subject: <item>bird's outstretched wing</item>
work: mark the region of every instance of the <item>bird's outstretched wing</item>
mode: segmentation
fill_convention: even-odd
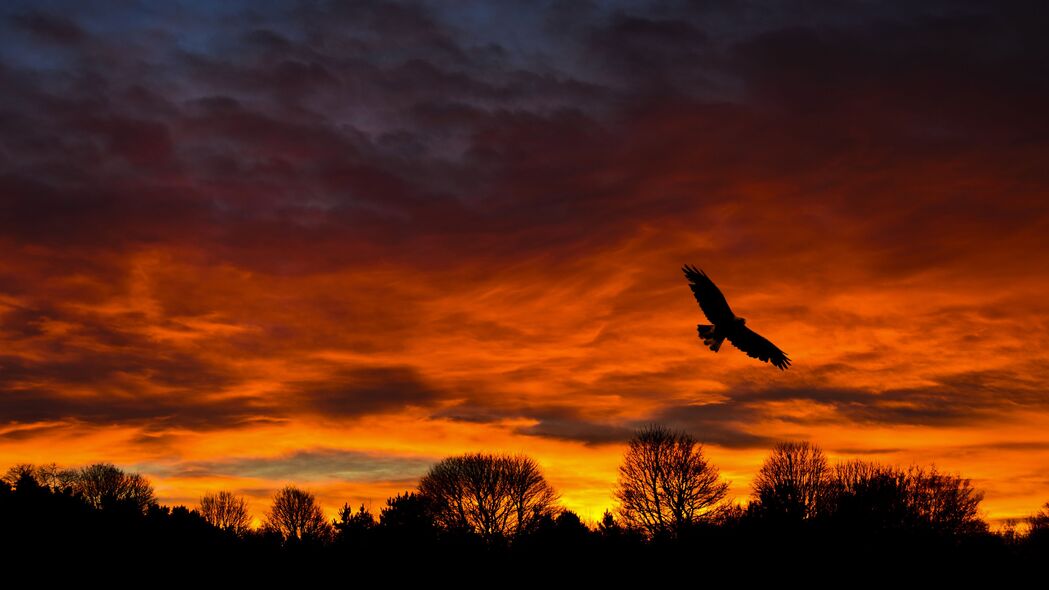
[[[759,359],[766,362],[770,362],[779,369],[783,370],[790,366],[791,362],[786,354],[768,340],[745,326],[740,326],[736,329],[731,331],[727,337],[732,344],[750,357]]]
[[[704,272],[686,264],[682,269],[690,285],[691,289],[704,314],[715,325],[731,323],[735,317],[724,296],[718,288]]]

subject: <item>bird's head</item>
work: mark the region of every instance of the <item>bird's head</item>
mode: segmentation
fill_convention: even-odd
[[[736,317],[735,320],[741,325],[745,325],[746,323],[746,319],[742,317]]]

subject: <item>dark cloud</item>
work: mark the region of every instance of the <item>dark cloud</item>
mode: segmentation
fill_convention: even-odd
[[[607,22],[593,28],[588,44],[588,51],[622,84],[655,95],[686,91],[699,92],[717,90],[711,77],[716,74],[717,49],[707,34],[693,22],[678,18],[661,18],[619,13],[611,16]]]
[[[74,21],[59,15],[36,11],[17,12],[10,17],[10,21],[16,28],[26,31],[38,39],[44,41],[61,45],[73,45],[85,40],[87,36],[86,32]]]
[[[185,397],[105,392],[88,395],[76,395],[47,389],[23,388],[0,390],[0,414],[6,423],[27,423],[61,421],[103,426],[120,425],[137,425],[149,430],[163,430],[171,428],[185,428],[203,431],[246,427],[275,421],[268,403],[253,397],[242,396],[214,399],[199,394]]]
[[[456,390],[434,385],[409,366],[340,368],[318,381],[286,381],[278,391],[265,395],[232,395],[225,392],[249,377],[220,371],[218,366],[181,352],[166,351],[158,347],[145,347],[135,339],[128,348],[104,353],[80,351],[73,360],[31,361],[17,356],[0,356],[0,416],[12,423],[72,420],[94,424],[139,424],[156,431],[171,428],[209,429],[238,427],[284,421],[296,415],[311,414],[335,421],[399,411],[412,407],[432,407],[457,394]]]
[[[777,438],[754,434],[755,426],[763,422],[781,421],[804,427],[829,423],[867,425],[907,425],[937,427],[968,425],[1000,419],[1007,413],[1023,407],[1037,411],[1045,411],[1047,403],[1036,378],[1026,377],[1023,369],[1015,371],[978,371],[942,376],[937,384],[926,387],[877,391],[859,388],[807,387],[758,387],[738,385],[727,390],[723,401],[667,407],[653,415],[652,420],[686,430],[709,443],[738,448],[766,448],[777,442]],[[779,404],[799,401],[812,403],[831,411],[830,416],[821,413],[814,416],[785,412]],[[900,449],[867,449],[867,453],[889,453]],[[856,449],[841,449],[845,453],[856,453]]]
[[[309,449],[277,457],[243,457],[220,461],[190,462],[169,466],[150,467],[149,471],[164,476],[187,477],[212,477],[217,475],[291,481],[339,480],[357,482],[405,482],[413,485],[426,471],[434,461],[430,458],[394,456],[337,449]]]
[[[631,428],[619,425],[593,422],[566,416],[564,417],[540,417],[538,423],[532,426],[516,428],[515,432],[519,434],[580,442],[589,445],[612,444],[620,444],[628,440],[633,433]]]
[[[813,386],[803,387],[757,386],[740,383],[723,392],[720,401],[683,404],[668,403],[644,419],[597,420],[593,418],[582,401],[578,406],[492,405],[480,400],[471,400],[441,411],[435,416],[461,421],[487,423],[516,419],[535,420],[535,424],[514,429],[520,434],[581,442],[588,445],[620,444],[628,440],[635,430],[653,422],[689,432],[704,443],[738,449],[769,448],[781,439],[759,433],[764,423],[785,422],[802,431],[808,427],[832,423],[865,426],[913,425],[937,428],[975,424],[1002,419],[1010,412],[1024,408],[1035,411],[1049,410],[1038,376],[1028,376],[1033,367],[1012,370],[975,371],[941,376],[929,387],[883,390]],[[808,402],[831,412],[812,415],[782,411],[784,402]],[[660,386],[651,373],[644,376],[645,389],[630,394],[642,399],[659,397],[643,393]],[[865,449],[846,448],[837,451],[848,454],[893,453],[904,449],[890,448]],[[624,379],[626,389],[614,390],[620,393],[631,392],[630,379]],[[663,382],[664,389],[670,386],[671,382]]]
[[[311,382],[294,382],[287,385],[294,398],[294,407],[305,409],[332,419],[342,419],[374,414],[400,411],[410,407],[425,407],[434,405],[453,395],[428,383],[414,367],[407,366],[369,367],[338,370],[321,381]]]
[[[952,426],[990,420],[1021,408],[1041,411],[1049,407],[1042,388],[1042,378],[1034,367],[1019,367],[1015,370],[986,370],[951,374],[934,378],[935,383],[929,386],[876,391],[857,388],[810,387],[790,388],[774,387],[752,390],[741,388],[730,393],[730,400],[725,405],[746,408],[749,412],[770,402],[797,401],[811,402],[834,410],[836,417],[860,424],[899,424],[933,426]],[[786,416],[785,420],[798,420]]]
[[[623,419],[598,419],[585,409],[585,403],[578,406],[555,405],[543,406],[516,406],[494,407],[475,400],[440,412],[437,416],[455,420],[484,423],[518,419],[534,420],[535,424],[515,428],[514,433],[579,442],[589,445],[622,444],[629,440],[636,430],[654,422],[689,431],[703,442],[733,448],[756,448],[769,446],[775,440],[748,433],[744,424],[750,419],[760,416],[759,412],[732,404],[716,404],[668,407],[643,420]]]
[[[964,447],[968,451],[992,450],[1011,451],[1035,451],[1040,452],[1049,451],[1049,441],[1033,441],[995,441]]]
[[[841,455],[879,455],[892,454],[905,451],[908,449],[900,448],[892,448],[890,447],[882,448],[841,447],[841,448],[830,449],[835,453]]]
[[[638,218],[657,224],[696,216],[727,197],[720,183],[808,170],[827,179],[822,161],[851,154],[862,141],[866,151],[913,146],[913,155],[936,153],[977,139],[971,133],[1039,133],[1039,121],[1016,125],[1017,109],[986,108],[994,104],[1041,101],[1048,89],[1025,73],[1045,50],[1019,12],[985,19],[987,9],[907,9],[903,3],[882,3],[863,18],[836,17],[806,28],[791,20],[789,9],[769,10],[749,25],[733,24],[734,10],[692,10],[684,4],[638,5],[626,11],[578,10],[569,16],[583,28],[525,30],[527,23],[498,23],[572,55],[546,54],[528,70],[512,49],[482,43],[460,25],[459,9],[408,3],[369,2],[294,8],[205,24],[206,10],[197,26],[216,28],[213,43],[179,41],[179,30],[157,48],[159,66],[146,75],[133,63],[101,64],[105,51],[86,51],[77,67],[85,82],[57,89],[51,74],[11,58],[5,110],[14,114],[6,143],[4,232],[26,243],[79,246],[87,257],[99,246],[181,245],[191,236],[224,261],[268,272],[312,272],[349,267],[377,254],[406,261],[437,239],[446,265],[483,245],[492,258],[607,246],[634,232]],[[911,205],[906,223],[872,223],[869,233],[912,245],[920,238],[924,258],[907,257],[926,267],[958,254],[951,241],[922,238],[919,230],[956,212],[955,225],[971,224],[973,204],[954,195],[953,206],[926,199]],[[1029,205],[999,203],[973,229],[1007,231],[1025,222]],[[594,53],[621,75],[614,91],[578,69],[558,69]],[[695,177],[691,185],[658,196],[645,194],[644,185],[686,172]],[[700,90],[713,76],[721,87],[741,87],[727,104],[723,90],[714,103]],[[22,26],[54,17],[12,16]],[[62,21],[73,27],[79,11],[69,11]],[[906,207],[914,195],[901,194],[897,206]],[[841,207],[864,207],[858,196]]]
[[[0,318],[0,333],[21,341],[26,346],[38,347],[49,354],[44,358],[9,354],[0,356],[0,387],[15,388],[46,383],[55,389],[88,387],[119,393],[133,389],[136,382],[147,381],[156,387],[210,394],[219,391],[239,380],[228,368],[189,351],[171,347],[143,333],[143,329],[151,324],[141,313],[129,312],[114,316],[86,313],[44,305],[32,308],[15,308]],[[60,338],[49,337],[44,328],[48,322],[62,326]]]
[[[817,387],[787,388],[773,387],[755,390],[729,390],[727,401],[693,405],[667,407],[653,416],[653,420],[686,430],[709,443],[736,448],[766,448],[777,442],[776,438],[753,434],[750,424],[779,420],[804,426],[830,422],[863,425],[906,425],[940,427],[968,425],[1000,419],[1007,413],[1023,407],[1037,411],[1045,411],[1048,402],[1036,381],[1018,377],[1015,373],[999,371],[980,371],[942,377],[935,386],[877,391],[858,389]],[[832,410],[832,416],[801,417],[780,413],[771,402],[810,402]]]
[[[496,423],[504,421],[525,419],[535,421],[533,425],[515,427],[514,432],[519,434],[580,442],[589,445],[618,444],[627,441],[632,431],[628,426],[610,421],[601,422],[590,418],[585,409],[585,404],[573,405],[539,405],[527,403],[516,403],[512,400],[499,401],[495,399],[470,398],[434,413],[435,418],[472,423]]]
[[[759,409],[731,403],[710,403],[696,405],[670,406],[656,413],[651,421],[689,432],[702,442],[732,448],[767,448],[778,442],[776,438],[753,433],[753,426],[749,426],[765,415]]]
[[[452,410],[444,417],[473,422],[494,422],[521,418],[535,420],[535,424],[513,429],[519,434],[579,442],[588,445],[622,444],[629,440],[636,430],[653,422],[688,431],[704,443],[733,448],[768,448],[776,439],[750,433],[745,424],[748,419],[760,416],[760,412],[743,407],[726,404],[667,407],[645,420],[598,421],[576,408],[562,407],[545,407],[498,410],[475,410],[468,414]]]

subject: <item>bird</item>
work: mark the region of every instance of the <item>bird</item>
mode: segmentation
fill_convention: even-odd
[[[713,325],[697,324],[698,333],[704,344],[716,353],[726,339],[737,348],[749,356],[771,364],[782,371],[792,364],[787,355],[770,341],[748,328],[745,319],[734,314],[721,291],[703,271],[687,264],[682,269],[693,293],[703,313]]]

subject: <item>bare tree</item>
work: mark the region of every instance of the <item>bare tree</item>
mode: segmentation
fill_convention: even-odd
[[[849,460],[835,464],[833,469],[832,480],[836,489],[844,493],[853,492],[861,488],[873,479],[890,471],[888,467],[871,461],[855,460]]]
[[[10,467],[0,479],[3,484],[16,489],[27,484],[31,487],[42,486],[37,476],[37,467],[30,463],[22,463]]]
[[[278,533],[286,540],[311,541],[322,541],[330,538],[330,526],[324,516],[320,504],[312,493],[289,484],[275,494],[271,507],[266,516],[265,527]]]
[[[32,480],[36,485],[54,491],[59,491],[71,484],[73,471],[60,469],[54,462],[48,464],[38,465],[27,463],[20,464],[10,467],[0,480],[12,487],[16,487],[20,481]]]
[[[619,478],[613,495],[619,502],[618,511],[623,521],[629,526],[640,529],[651,536],[676,532],[711,515],[716,507],[726,496],[730,484],[720,480],[719,470],[703,456],[702,445],[689,434],[654,425],[638,431],[632,439],[619,470]]]
[[[150,505],[157,504],[153,488],[146,478],[136,473],[126,473],[115,465],[107,463],[98,463],[75,470],[71,470],[58,478],[68,480],[73,491],[94,508],[107,509],[123,506],[129,507],[144,513]]]
[[[232,532],[239,535],[247,531],[251,523],[251,518],[247,508],[247,502],[243,497],[237,496],[231,492],[223,490],[216,493],[205,494],[200,500],[199,511],[202,517],[209,523],[218,528]]]
[[[822,449],[806,441],[778,443],[760,469],[753,484],[754,493],[758,500],[761,511],[769,516],[779,516],[800,520],[814,518],[824,506],[831,483],[831,472]]]
[[[833,481],[826,498],[826,507],[838,522],[852,528],[863,527],[920,529],[950,535],[958,535],[984,531],[987,525],[979,518],[979,505],[984,495],[973,487],[970,481],[959,476],[943,473],[934,468],[911,467],[907,469],[861,461],[849,461],[835,466]]]
[[[553,516],[557,493],[546,481],[538,464],[531,458],[521,455],[498,455],[475,453],[445,459],[434,465],[419,483],[419,492],[428,501],[438,524],[445,528],[474,531],[489,540],[514,537],[529,530],[545,516]]]
[[[824,513],[833,517],[838,524],[849,529],[900,529],[911,525],[915,520],[911,505],[907,473],[900,468],[867,461],[851,460],[835,465],[832,478],[824,498]]]
[[[1044,529],[1049,531],[1049,501],[1042,506],[1040,511],[1027,518],[1027,523],[1032,530],[1037,529]]]
[[[927,468],[911,467],[907,473],[909,500],[915,515],[921,525],[943,534],[963,534],[981,532],[987,529],[987,524],[979,517],[979,506],[985,494],[971,486],[971,481],[957,475],[940,472],[935,467]]]
[[[1030,516],[1026,520],[1026,524],[1028,529],[1027,540],[1037,546],[1042,546],[1049,545],[1049,501],[1041,507],[1040,511]]]
[[[558,496],[545,479],[539,466],[533,459],[522,455],[515,455],[502,458],[506,494],[513,512],[509,519],[509,529],[515,534],[526,531],[543,516],[551,516],[556,512],[555,506]]]

